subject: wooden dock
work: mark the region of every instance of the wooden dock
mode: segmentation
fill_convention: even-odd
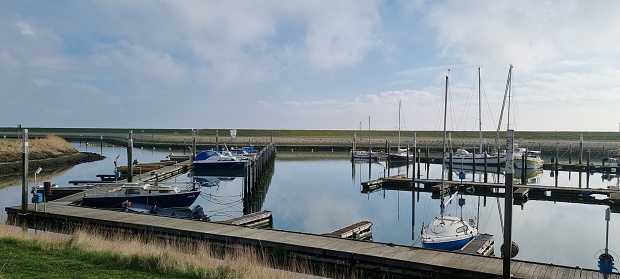
[[[271,228],[273,225],[273,213],[270,211],[262,211],[258,212],[252,213],[246,215],[235,218],[229,220],[217,222],[218,223],[235,225],[240,226],[250,227]]]
[[[494,256],[494,236],[489,234],[480,234],[465,246],[458,251],[467,254],[475,255],[490,256]]]
[[[456,276],[460,278],[499,278],[502,274],[502,258],[473,255],[457,252],[449,252],[398,245],[337,238],[319,235],[275,230],[267,230],[210,222],[203,222],[174,218],[79,207],[48,203],[45,212],[34,211],[34,205],[29,205],[27,214],[21,216],[21,207],[6,207],[9,224],[25,224],[32,228],[66,230],[77,227],[85,227],[157,236],[162,238],[206,242],[213,245],[246,245],[263,249],[280,251],[285,257],[310,260],[314,263],[331,266],[366,276],[386,276],[392,278],[432,278]],[[512,260],[511,271],[515,278],[603,278],[602,274],[595,270],[524,261]],[[620,278],[619,274],[615,273],[607,278]]]
[[[618,187],[600,188],[585,188],[562,186],[552,186],[532,185],[512,184],[515,190],[514,195],[515,202],[522,204],[528,200],[538,200],[573,203],[605,205],[610,206],[613,212],[620,213],[620,190]],[[440,198],[439,192],[441,180],[431,179],[417,179],[414,184],[411,178],[395,177],[386,177],[378,179],[362,182],[362,193],[367,193],[380,190],[387,190],[410,191],[431,192],[433,198]],[[498,197],[504,197],[504,189],[505,185],[501,183],[491,183],[464,181],[444,181],[444,195],[460,191],[466,195]],[[607,196],[607,199],[599,199],[594,196],[599,195]]]
[[[322,235],[326,236],[340,238],[348,238],[362,240],[370,239],[372,236],[372,232],[371,228],[374,223],[367,221],[361,221],[354,224],[344,227],[332,232]]]

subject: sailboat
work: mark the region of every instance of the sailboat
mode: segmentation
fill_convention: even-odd
[[[451,161],[453,165],[481,165],[496,166],[503,163],[505,160],[505,156],[499,154],[497,155],[491,155],[483,151],[482,123],[481,102],[481,80],[480,67],[478,67],[478,92],[479,132],[480,138],[479,149],[479,153],[471,153],[467,150],[463,148],[459,148],[453,153],[445,157],[444,161],[449,164]]]
[[[462,218],[453,216],[447,216],[445,213],[446,204],[450,202],[454,195],[444,202],[444,185],[445,161],[442,165],[442,175],[440,187],[440,194],[441,198],[440,209],[440,216],[435,218],[426,226],[422,230],[422,245],[426,248],[445,250],[451,251],[460,249],[470,242],[473,238],[479,234],[477,228],[469,222],[465,222]],[[446,132],[447,112],[448,76],[446,77],[444,120],[443,149],[446,150]]]
[[[529,150],[525,148],[519,147],[516,143],[513,148],[513,155],[514,167],[517,169],[521,169],[525,166],[526,169],[540,169],[543,167],[544,161],[541,156],[541,152],[536,150]],[[510,109],[511,101],[510,94],[512,86],[511,83],[512,71],[513,65],[511,64],[509,68],[505,92],[497,130],[496,138],[496,142],[500,141],[499,140],[499,131],[500,131],[505,102],[507,98],[508,100],[507,127],[509,130],[510,126]],[[523,161],[525,158],[525,162]]]
[[[408,149],[406,148],[401,148],[401,144],[400,146],[401,141],[400,137],[401,131],[401,101],[399,101],[399,105],[398,126],[398,143],[397,147],[396,152],[391,152],[388,157],[390,161],[406,161],[413,158],[413,154],[409,154]]]
[[[372,151],[372,149],[370,141],[370,115],[369,118],[369,136],[368,140],[369,144],[369,149],[368,151],[364,150],[357,150],[355,144],[355,135],[354,138],[354,144],[353,148],[351,152],[351,156],[353,160],[363,160],[361,159],[370,160],[378,160],[379,156],[379,154],[375,152]],[[361,121],[360,123],[360,135],[361,133]]]

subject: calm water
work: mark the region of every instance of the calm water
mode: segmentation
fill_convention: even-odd
[[[430,193],[414,193],[407,191],[378,191],[366,194],[361,192],[361,182],[387,175],[385,164],[351,163],[344,154],[340,157],[329,156],[325,159],[289,159],[285,151],[281,151],[275,165],[275,169],[262,210],[274,211],[274,227],[278,229],[314,233],[326,233],[362,220],[373,221],[373,241],[420,246],[419,238],[421,227],[439,214],[439,201],[430,198]],[[523,207],[514,205],[513,238],[520,248],[518,259],[597,269],[596,252],[604,248],[606,223],[604,219],[605,206],[548,202],[530,200]],[[196,203],[201,205],[213,220],[223,220],[242,215],[242,178],[219,179],[210,177],[215,186],[202,188],[203,193]],[[502,232],[498,202],[503,211],[503,200],[491,197],[463,196],[467,204],[461,209],[455,199],[447,208],[447,214],[479,219],[480,232],[494,234],[496,239],[496,255],[499,255],[499,245],[502,241]],[[82,164],[61,172],[49,175],[39,174],[38,181],[51,181],[57,184],[66,184],[70,180],[94,180],[96,174],[109,174],[113,172],[114,160],[118,155],[119,165],[126,165],[126,150],[121,147],[103,147],[103,154],[108,158],[98,162]],[[594,188],[603,188],[617,183],[617,179],[605,180],[598,173],[589,177],[585,174],[568,173],[562,172],[555,178],[546,171],[531,179],[545,185],[578,186]],[[0,207],[16,205],[21,201],[21,182],[15,182],[13,186],[0,189]],[[133,156],[143,163],[163,160],[171,151],[135,149]],[[609,232],[613,235],[620,232],[620,214],[612,214]],[[441,165],[431,165],[428,174],[429,178],[439,178],[441,174]],[[620,239],[611,236],[609,249],[620,252]],[[80,151],[101,152],[99,147],[76,145]],[[390,175],[407,172],[406,168],[389,169]],[[467,174],[466,180],[481,180],[480,175]],[[176,178],[177,183],[191,180],[187,175]],[[503,180],[502,176],[489,175],[489,180]],[[0,219],[6,221],[6,213],[1,210]],[[421,170],[422,177],[428,177],[426,168]]]

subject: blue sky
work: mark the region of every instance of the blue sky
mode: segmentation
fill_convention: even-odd
[[[484,0],[462,1],[305,1],[265,0],[258,1],[0,1],[0,87],[2,118],[0,126],[51,127],[191,128],[247,129],[359,129],[368,129],[369,115],[372,129],[395,130],[398,124],[398,102],[402,101],[401,128],[407,130],[441,130],[445,76],[450,68],[449,130],[477,130],[477,68],[481,67],[483,102],[483,130],[496,130],[509,66],[513,63],[511,128],[518,130],[618,131],[620,95],[620,27],[620,1],[499,1]]]

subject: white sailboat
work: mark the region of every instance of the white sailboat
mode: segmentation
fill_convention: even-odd
[[[514,167],[517,169],[523,169],[524,165],[526,169],[540,169],[543,167],[544,161],[541,156],[541,151],[534,150],[530,150],[519,146],[515,144],[513,150],[513,155]],[[502,108],[500,115],[498,128],[497,129],[496,142],[500,141],[499,140],[499,133],[501,126],[502,118],[504,110],[504,105],[507,98],[508,100],[507,129],[510,129],[510,106],[511,104],[510,99],[512,70],[513,66],[509,65],[509,71],[506,86]],[[525,158],[525,164],[523,161]]]
[[[451,161],[453,165],[480,165],[497,166],[498,164],[502,164],[505,160],[505,156],[500,154],[496,155],[491,155],[483,151],[482,123],[481,102],[481,83],[480,66],[478,69],[478,98],[479,118],[478,116],[479,124],[479,132],[480,138],[479,149],[479,153],[472,153],[467,150],[463,148],[459,148],[453,153],[445,157],[445,162],[449,164]]]
[[[351,158],[354,160],[378,160],[379,156],[378,152],[373,152],[372,149],[370,141],[370,115],[369,118],[369,136],[368,140],[369,144],[369,148],[367,152],[367,150],[357,150],[355,144],[355,135],[354,138],[354,144],[353,148],[351,152]],[[360,134],[361,132],[361,121],[360,123]]]
[[[422,245],[426,248],[445,250],[456,250],[460,249],[468,243],[479,234],[477,228],[472,224],[463,220],[462,218],[454,216],[446,216],[445,211],[446,204],[449,203],[452,197],[447,201],[444,201],[444,185],[445,161],[442,165],[442,175],[440,189],[441,200],[440,209],[440,216],[435,218],[426,226],[422,230]],[[446,147],[447,96],[448,92],[448,76],[446,76],[445,102],[444,117],[444,124],[443,147],[445,153]]]
[[[400,138],[401,130],[401,101],[399,101],[399,106],[398,113],[399,111],[398,120],[398,143],[397,148],[395,152],[390,152],[389,157],[388,157],[390,161],[406,161],[413,158],[413,154],[409,154],[408,149],[406,148],[401,148],[401,136]]]

